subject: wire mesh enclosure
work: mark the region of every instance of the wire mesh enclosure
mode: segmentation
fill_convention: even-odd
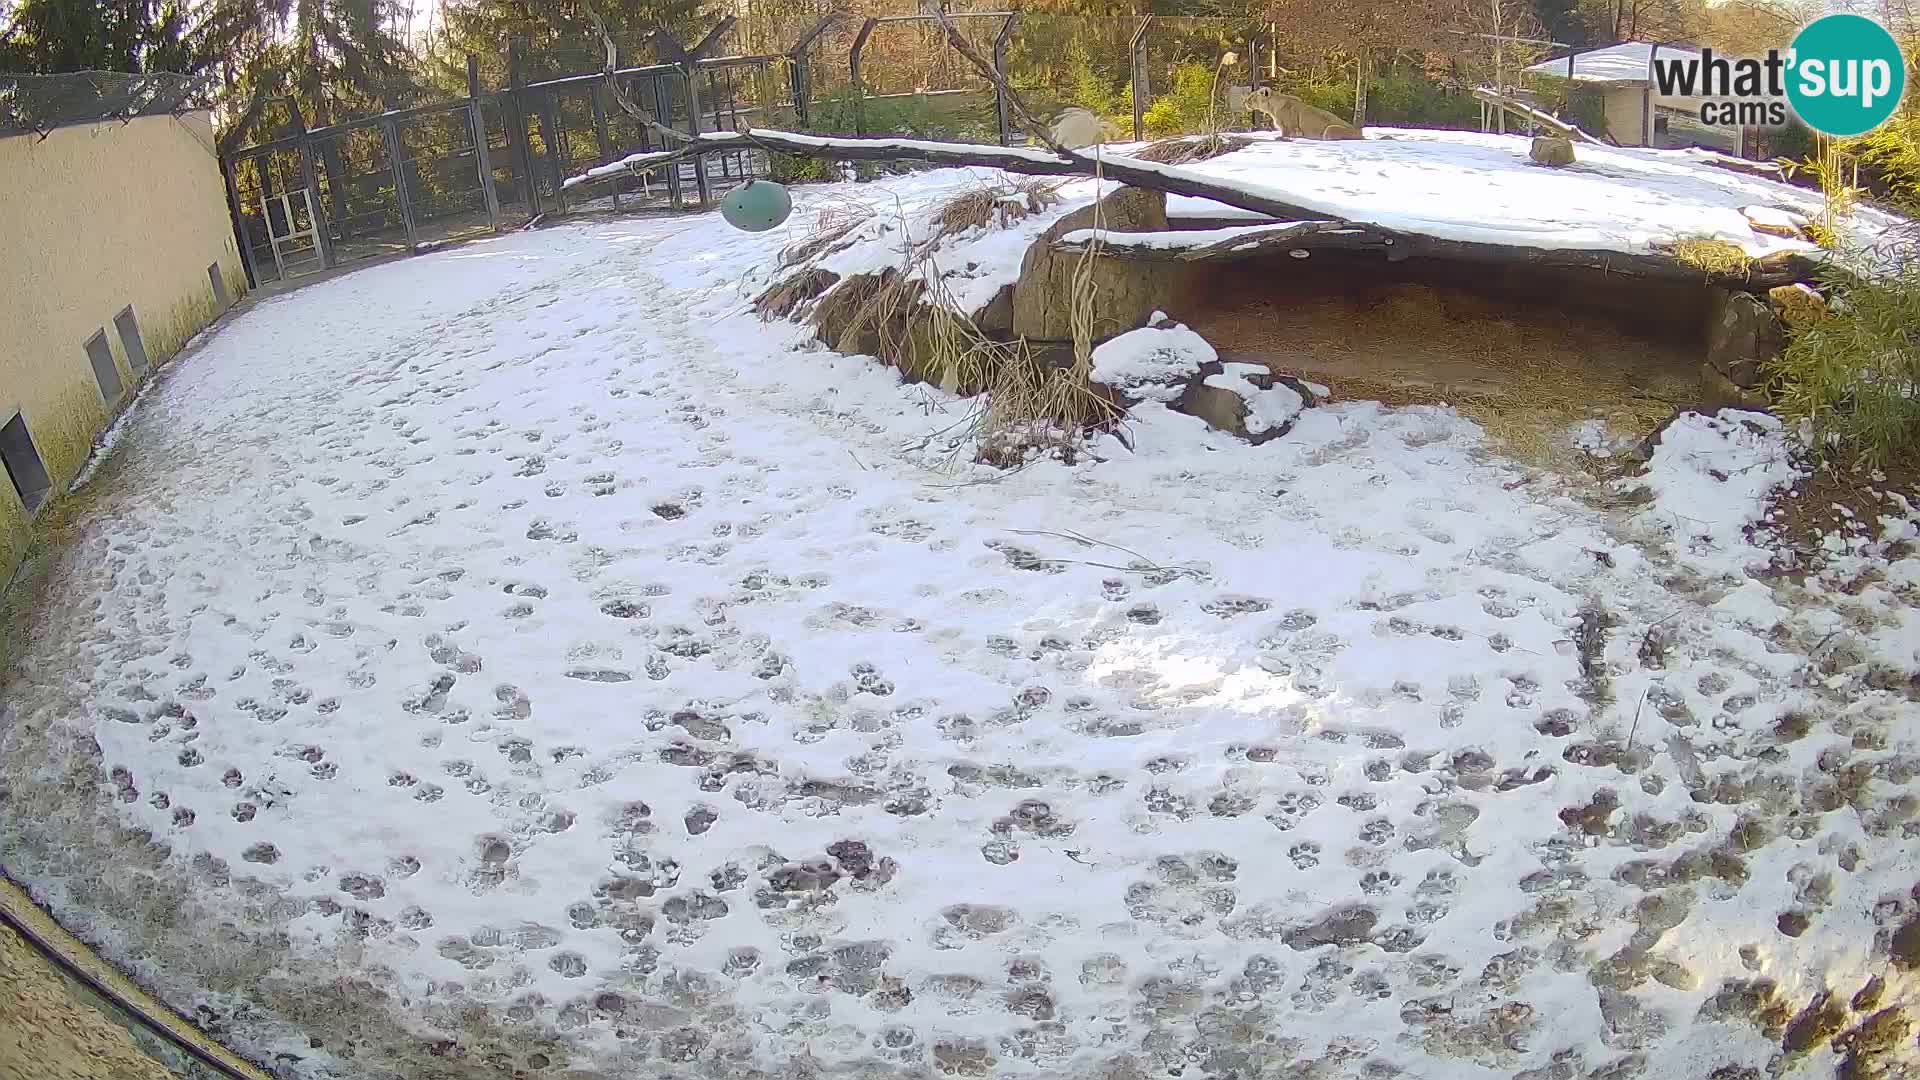
[[[408,251],[566,211],[706,206],[735,184],[795,166],[755,149],[734,149],[608,171],[570,187],[568,178],[645,153],[677,148],[658,128],[693,134],[763,127],[831,134],[906,135],[932,140],[1027,144],[999,84],[951,43],[939,21],[923,14],[859,16],[809,0],[788,5],[746,4],[690,46],[663,30],[617,45],[613,70],[578,70],[584,58],[606,54],[607,39],[547,34],[536,45],[517,35],[499,57],[468,57],[468,96],[307,130],[290,106],[284,137],[230,153],[225,160],[237,230],[255,278],[285,276],[373,255]],[[1026,14],[982,0],[952,6],[949,22],[968,49],[1043,114],[1075,106],[1107,120],[1111,138],[1143,138],[1239,124],[1226,114],[1224,88],[1265,82],[1279,70],[1270,26],[1236,19]],[[482,66],[506,85],[483,91]],[[799,176],[835,175],[815,165]]]

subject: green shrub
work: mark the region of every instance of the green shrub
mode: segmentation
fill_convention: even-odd
[[[769,178],[776,182],[787,184],[830,182],[840,179],[835,163],[826,158],[804,157],[775,152],[769,154]]]
[[[1178,65],[1173,71],[1169,93],[1154,98],[1144,112],[1143,123],[1149,136],[1155,138],[1204,132],[1207,127],[1215,82],[1215,68],[1210,64],[1194,61]],[[1228,115],[1225,103],[1221,101],[1214,113],[1215,122],[1224,125]]]
[[[1441,128],[1479,129],[1479,104],[1471,95],[1430,78],[1416,67],[1395,66],[1378,72],[1369,83],[1366,121],[1371,125]],[[1344,115],[1350,113],[1351,101],[1338,112]]]
[[[1854,277],[1836,269],[1827,280],[1831,295],[1841,300],[1827,316],[1795,332],[1783,354],[1769,367],[1770,385],[1786,417],[1809,422],[1821,453],[1855,458],[1865,464],[1879,464],[1920,447],[1920,260],[1910,260],[1893,272]]]
[[[1910,106],[1880,127],[1844,145],[1844,150],[1855,155],[1860,163],[1860,182],[1867,191],[1908,214],[1920,213],[1920,111]]]
[[[813,105],[811,128],[816,131],[850,135],[863,128],[865,135],[894,135],[941,141],[997,141],[997,123],[992,93],[984,91],[978,94],[935,95],[921,94],[857,99],[850,89],[845,89]]]
[[[1117,82],[1103,75],[1095,69],[1084,45],[1077,40],[1069,47],[1067,72],[1068,78],[1067,104],[1086,109],[1103,118],[1130,128],[1132,104],[1131,90],[1124,80]]]

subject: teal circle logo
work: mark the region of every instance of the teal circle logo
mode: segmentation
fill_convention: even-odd
[[[1788,100],[1802,121],[1818,132],[1839,138],[1864,134],[1889,119],[1900,102],[1906,83],[1906,59],[1891,32],[1873,20],[1856,14],[1828,14],[1802,28],[1792,44],[1787,91]]]

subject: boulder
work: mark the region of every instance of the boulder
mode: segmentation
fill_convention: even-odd
[[[1070,302],[1072,279],[1081,256],[1053,251],[1053,243],[1067,233],[1095,226],[1095,206],[1091,205],[1066,214],[1036,239],[1026,252],[1012,297],[1012,332],[1028,339],[1071,340]],[[1093,275],[1096,294],[1093,339],[1097,342],[1143,325],[1155,311],[1166,306],[1184,288],[1194,272],[1188,265],[1164,261],[1095,257]],[[1168,227],[1164,193],[1123,186],[1098,202],[1100,227],[1119,232],[1165,231]]]
[[[1110,388],[1115,397],[1131,405],[1150,400],[1170,404],[1178,402],[1204,366],[1219,371],[1218,355],[1205,339],[1182,324],[1176,323],[1155,312],[1148,325],[1113,337],[1092,349],[1090,378],[1093,383]]]
[[[1212,427],[1257,445],[1286,434],[1300,411],[1317,403],[1317,397],[1307,385],[1292,377],[1275,375],[1262,365],[1218,361],[1202,365],[1173,409],[1201,419]]]
[[[1010,284],[999,289],[988,303],[972,316],[972,321],[984,336],[993,341],[1008,341],[1014,336],[1013,302],[1015,286]]]
[[[1734,408],[1765,412],[1770,404],[1766,396],[1756,390],[1737,386],[1726,376],[1709,363],[1702,363],[1700,371],[1701,393],[1696,410],[1709,413],[1722,408]]]
[[[1754,232],[1790,239],[1807,239],[1806,227],[1808,220],[1803,216],[1776,207],[1762,206],[1746,206],[1740,210]]]
[[[1745,391],[1756,388],[1762,383],[1764,365],[1779,355],[1785,344],[1785,331],[1769,304],[1746,292],[1714,287],[1708,306],[1707,349],[1706,362],[1736,387]]]
[[[1530,158],[1537,164],[1553,167],[1559,167],[1573,164],[1575,160],[1573,142],[1569,138],[1554,136],[1536,136],[1531,141],[1529,152]]]
[[[1809,286],[1799,283],[1771,288],[1768,293],[1768,301],[1775,314],[1786,327],[1796,330],[1809,326],[1823,319],[1831,311],[1828,302],[1824,296]]]

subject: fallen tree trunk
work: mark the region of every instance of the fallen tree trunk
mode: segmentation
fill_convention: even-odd
[[[1580,249],[1548,249],[1440,239],[1340,217],[1289,194],[1233,182],[1184,168],[1115,154],[904,139],[827,137],[764,129],[746,131],[687,136],[680,149],[642,153],[591,169],[565,182],[569,187],[631,170],[645,171],[695,155],[752,149],[845,161],[922,161],[936,165],[989,167],[1024,175],[1101,178],[1144,189],[1200,198],[1274,218],[1276,231],[1261,227],[1252,238],[1242,229],[1227,229],[1214,247],[1183,248],[1145,239],[1162,233],[1107,234],[1100,239],[1105,250],[1123,257],[1175,259],[1241,258],[1274,247],[1376,249],[1392,261],[1415,256],[1584,268],[1644,277],[1700,281],[1753,291],[1813,279],[1818,261],[1793,251],[1753,260],[1745,271],[1710,273],[1663,252],[1628,253]]]
[[[1252,186],[1237,185],[1186,169],[1105,152],[1057,152],[1043,149],[891,138],[851,138],[815,136],[768,129],[743,131],[691,135],[679,150],[644,153],[591,169],[565,181],[568,186],[616,174],[631,168],[642,171],[698,154],[757,149],[793,155],[847,161],[922,161],[937,165],[989,167],[1024,175],[1105,178],[1136,187],[1209,199],[1231,206],[1279,218],[1328,217],[1328,213]]]
[[[1417,257],[1467,262],[1516,264],[1546,268],[1570,268],[1660,280],[1695,281],[1746,291],[1763,291],[1781,285],[1815,281],[1822,262],[1801,252],[1779,252],[1749,261],[1745,270],[1707,271],[1665,252],[1628,253],[1595,249],[1540,248],[1445,239],[1360,222],[1322,220],[1164,233],[1128,233],[1086,229],[1066,234],[1053,244],[1054,250],[1075,255],[1096,246],[1101,254],[1119,258],[1189,262],[1242,260],[1270,255],[1277,251],[1310,253],[1317,250],[1372,250],[1391,263]]]
[[[1473,95],[1478,100],[1510,112],[1523,119],[1553,131],[1562,137],[1593,145],[1607,145],[1604,141],[1576,126],[1487,87],[1474,88]]]

